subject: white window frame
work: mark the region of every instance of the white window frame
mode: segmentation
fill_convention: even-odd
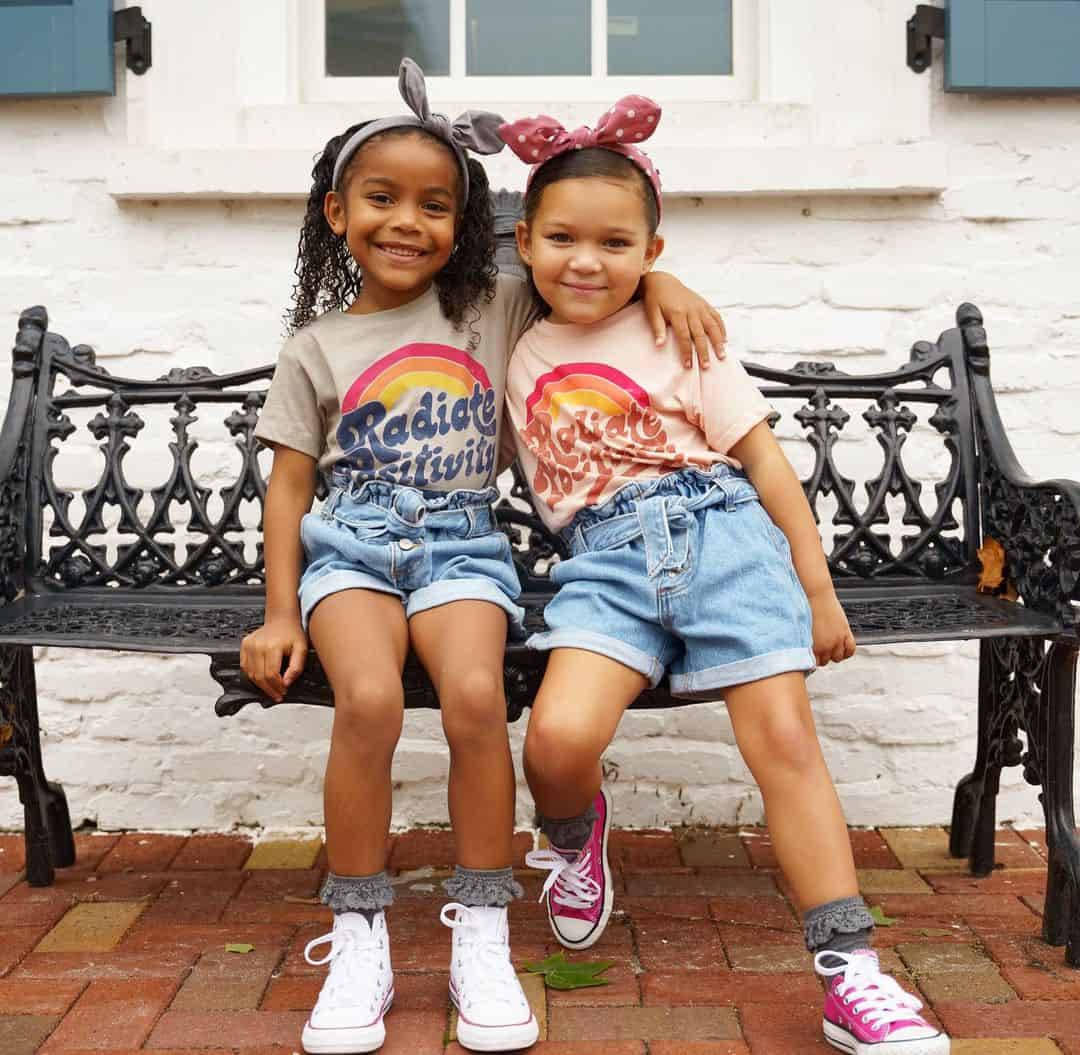
[[[431,95],[441,112],[454,114],[471,107],[511,114],[549,112],[568,123],[595,123],[597,112],[626,90],[648,93],[662,103],[666,117],[656,137],[666,195],[741,197],[836,195],[934,197],[949,186],[948,157],[932,127],[934,81],[912,76],[899,57],[885,74],[864,78],[891,109],[882,138],[849,135],[841,97],[834,96],[829,75],[836,58],[825,45],[831,30],[809,0],[734,0],[735,66],[754,83],[708,87],[704,77],[610,78],[438,78]],[[144,0],[146,12],[171,43],[153,77],[119,79],[117,96],[105,106],[105,120],[125,144],[105,182],[116,200],[307,200],[313,149],[351,123],[402,110],[394,77],[353,79],[354,99],[344,97],[340,78],[324,99],[312,98],[303,70],[320,70],[321,56],[311,61],[312,40],[324,40],[322,0]],[[523,182],[524,167],[506,150],[484,161],[493,186],[513,188]],[[862,12],[891,43],[893,0]],[[852,59],[878,71],[895,44]],[[221,77],[191,78],[194,67],[222,71]],[[205,27],[216,19],[220,32],[207,35]]]
[[[587,76],[466,76],[466,0],[450,0],[450,75],[428,77],[432,98],[453,101],[479,99],[502,102],[610,102],[612,98],[633,92],[662,98],[666,101],[726,102],[754,100],[758,97],[759,69],[759,0],[732,0],[732,32],[733,74],[725,75],[608,76],[606,72],[607,50],[607,0],[592,0],[592,74]],[[298,24],[301,99],[305,102],[337,103],[342,102],[391,104],[400,102],[395,77],[330,77],[325,74],[325,0],[305,0],[305,18]]]

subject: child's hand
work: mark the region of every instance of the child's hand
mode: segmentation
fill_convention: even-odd
[[[845,613],[837,598],[834,590],[830,589],[809,598],[811,606],[813,630],[813,650],[819,666],[825,666],[830,661],[839,662],[851,657],[855,653],[856,645]]]
[[[308,649],[308,640],[298,616],[271,616],[264,625],[245,637],[241,645],[240,660],[243,673],[268,696],[276,702],[281,702],[288,688],[303,670]],[[284,657],[290,658],[287,670],[282,675],[281,668]]]
[[[709,349],[710,343],[717,359],[725,358],[726,330],[721,313],[673,276],[665,272],[651,272],[645,276],[642,287],[644,306],[655,336],[657,346],[663,345],[667,339],[667,329],[669,325],[674,333],[685,368],[691,368],[695,351],[702,368],[707,368],[710,362]]]

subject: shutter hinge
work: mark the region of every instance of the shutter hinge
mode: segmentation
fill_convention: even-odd
[[[915,73],[922,73],[932,65],[932,38],[944,39],[946,34],[946,19],[944,9],[924,4],[918,4],[914,14],[907,22],[907,64]]]
[[[145,74],[152,64],[151,23],[143,17],[141,7],[135,6],[114,11],[114,42],[123,42],[126,46],[126,67],[137,75]]]

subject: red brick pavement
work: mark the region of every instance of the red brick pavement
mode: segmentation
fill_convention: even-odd
[[[327,930],[330,915],[316,900],[326,853],[281,852],[251,859],[252,840],[235,835],[79,834],[77,863],[46,890],[26,886],[21,835],[0,836],[0,1051],[5,1055],[288,1055],[299,1050],[299,1028],[318,991],[323,971],[303,962],[304,944]],[[573,958],[613,960],[608,987],[545,994],[538,1055],[799,1055],[829,1050],[820,1039],[821,987],[801,946],[798,922],[765,831],[699,830],[688,831],[617,831],[610,842],[618,901],[608,932],[594,950]],[[933,1016],[956,1037],[955,1055],[1080,1055],[1080,972],[1064,966],[1063,951],[1041,943],[1039,913],[1045,880],[1045,841],[1040,831],[997,833],[999,869],[980,881],[947,856],[944,829],[852,831],[852,841],[868,899],[897,921],[877,934],[886,964],[920,992]],[[393,837],[389,850],[401,897],[389,917],[399,992],[388,1022],[387,1055],[465,1055],[451,1037],[446,987],[449,933],[438,923],[439,881],[453,860],[453,840],[445,831],[413,831]],[[517,963],[556,951],[541,906],[527,899],[511,909],[513,946]],[[532,835],[520,832],[514,842],[519,869]],[[249,953],[225,952],[228,943],[251,944]],[[537,880],[521,873],[535,899]]]

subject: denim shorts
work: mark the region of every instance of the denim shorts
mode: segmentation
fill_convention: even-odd
[[[793,567],[788,541],[760,503],[757,492],[745,474],[721,463],[709,470],[687,469],[646,481],[627,484],[600,507],[583,509],[563,533],[572,557],[553,566],[550,578],[560,589],[544,611],[548,631],[531,636],[527,643],[532,649],[576,648],[605,655],[646,676],[654,688],[668,670],[671,694],[691,699],[719,699],[725,688],[787,672],[815,670],[810,605]]]
[[[492,503],[499,493],[496,488],[439,492],[399,486],[381,481],[354,482],[350,474],[337,472],[322,511],[304,516],[300,531],[306,560],[298,591],[304,628],[318,602],[342,590],[363,589],[396,595],[405,606],[408,619],[421,611],[461,600],[489,601],[506,611],[513,634],[522,634],[524,611],[515,603],[521,589],[508,538],[497,528]]]

